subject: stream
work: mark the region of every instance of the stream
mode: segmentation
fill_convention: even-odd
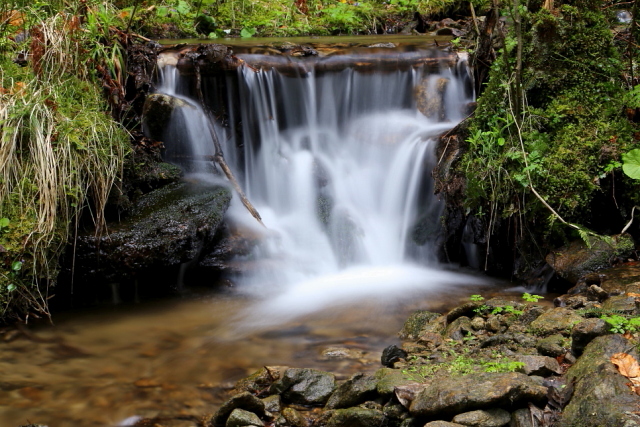
[[[384,62],[393,54],[393,69],[330,68],[345,58],[331,53],[308,62],[300,58],[288,58],[298,76],[241,66],[234,75],[193,80],[168,62],[161,71],[160,94],[180,100],[164,135],[167,159],[195,158],[195,163],[183,165],[192,180],[223,182],[212,170],[213,141],[218,135],[227,160],[267,226],[261,228],[235,198],[227,214],[228,221],[262,236],[252,253],[237,261],[254,265],[231,278],[234,288],[151,303],[55,315],[55,325],[6,332],[0,364],[0,425],[11,427],[34,422],[52,427],[115,426],[133,425],[142,418],[167,418],[163,426],[194,426],[203,415],[213,413],[234,381],[266,365],[309,367],[335,372],[340,380],[358,371],[373,372],[379,368],[381,350],[398,341],[397,334],[411,310],[444,311],[472,293],[488,294],[505,286],[437,264],[443,202],[434,197],[430,172],[438,161],[435,152],[437,136],[463,119],[474,92],[464,58],[453,64],[430,40],[420,39],[429,46],[398,49],[382,47],[351,52],[353,64]],[[226,93],[229,126],[223,127],[208,115],[206,101],[218,99],[217,93]],[[425,56],[435,59],[428,65],[400,66]],[[208,91],[199,101],[193,89],[195,80]]]
[[[142,418],[165,418],[164,426],[195,426],[204,414],[212,414],[225,398],[224,392],[237,380],[266,365],[308,367],[334,372],[340,380],[356,372],[373,372],[381,367],[380,354],[390,344],[400,344],[397,334],[409,312],[415,309],[444,310],[457,304],[472,293],[511,295],[519,296],[518,290],[507,291],[507,284],[495,282],[484,287],[463,285],[447,291],[408,294],[392,303],[365,299],[347,308],[326,309],[319,313],[269,327],[247,329],[239,313],[250,313],[257,302],[231,289],[213,294],[204,292],[174,299],[57,314],[55,326],[44,324],[29,326],[27,336],[18,329],[5,333],[0,362],[0,425],[10,427],[34,423],[54,427],[106,427],[130,425]]]

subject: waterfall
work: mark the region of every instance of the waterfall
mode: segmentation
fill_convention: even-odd
[[[289,76],[272,69],[256,71],[248,67],[240,67],[237,77],[237,95],[228,100],[231,122],[242,124],[241,132],[217,127],[225,156],[250,200],[260,213],[267,230],[257,225],[236,200],[229,211],[232,219],[264,235],[250,257],[253,267],[235,279],[241,291],[267,298],[255,311],[277,321],[366,297],[390,300],[400,293],[427,292],[472,280],[438,268],[435,254],[443,205],[433,194],[430,173],[436,163],[434,138],[460,121],[465,107],[473,98],[466,65],[462,60],[456,67],[444,67],[436,73],[419,67],[385,72],[357,71],[350,67],[336,72],[317,71],[311,66],[304,75]],[[162,92],[180,96],[188,102],[172,125],[175,138],[189,140],[191,154],[205,157],[212,146],[201,107],[179,92],[180,82],[172,68],[165,67]],[[416,97],[420,87],[426,106],[418,112]]]

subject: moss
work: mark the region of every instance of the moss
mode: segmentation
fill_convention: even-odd
[[[567,221],[597,228],[591,210],[595,198],[605,193],[600,179],[619,165],[620,154],[632,147],[634,127],[622,114],[625,89],[622,78],[623,64],[614,43],[607,19],[598,6],[599,1],[564,3],[554,15],[544,9],[524,15],[523,72],[522,80],[526,101],[520,136],[509,105],[512,86],[508,83],[515,66],[515,39],[508,37],[501,58],[495,61],[490,72],[490,80],[478,102],[476,113],[469,126],[468,149],[458,168],[467,178],[466,207],[480,216],[490,215],[485,224],[495,224],[499,218],[515,219],[516,227],[528,227],[538,243],[554,244],[563,240],[570,229],[561,226],[549,209],[532,194],[531,184],[552,208]]]

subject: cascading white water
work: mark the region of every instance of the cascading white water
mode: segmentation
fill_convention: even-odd
[[[395,72],[363,73],[348,69],[338,72],[317,73],[312,70],[300,77],[288,77],[274,70],[257,72],[247,67],[239,70],[241,106],[230,111],[239,111],[242,125],[242,145],[231,136],[222,137],[225,156],[242,180],[246,195],[260,213],[268,230],[261,229],[238,204],[229,211],[237,220],[254,227],[265,236],[250,258],[262,261],[237,279],[242,290],[267,298],[253,312],[260,321],[276,322],[341,303],[349,303],[365,296],[389,300],[398,295],[434,290],[453,283],[470,282],[457,274],[437,269],[433,252],[443,205],[432,194],[430,172],[436,163],[433,137],[452,127],[462,119],[463,106],[472,100],[464,85],[468,77],[464,64],[458,69],[445,69],[427,76],[421,68]],[[427,118],[417,110],[414,98],[415,88],[424,82],[436,92],[438,82],[447,81],[440,98],[444,117]],[[194,147],[212,147],[210,135],[202,129],[202,110],[190,107],[181,109],[192,130],[189,137]],[[176,94],[176,82],[164,79],[164,92]],[[241,146],[244,152],[235,152]]]

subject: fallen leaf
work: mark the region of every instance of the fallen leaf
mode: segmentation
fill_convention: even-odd
[[[640,376],[640,366],[635,358],[629,354],[625,353],[617,353],[612,355],[610,360],[618,369],[622,375],[628,378],[634,378]]]

